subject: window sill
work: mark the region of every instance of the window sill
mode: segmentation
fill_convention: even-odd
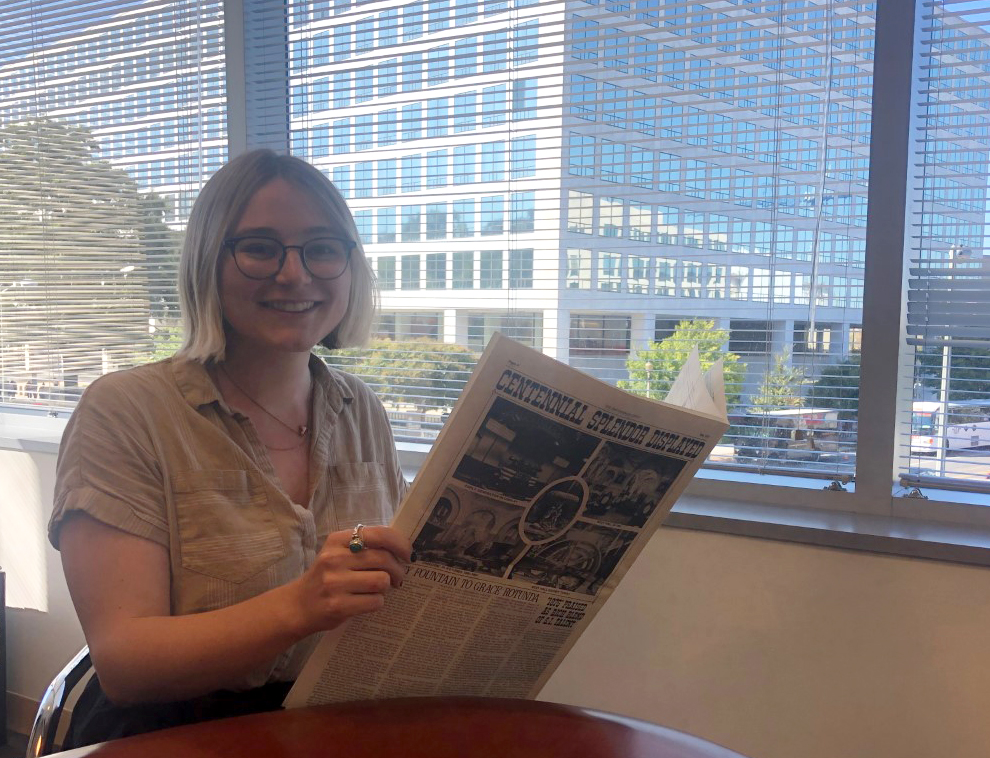
[[[846,492],[826,491],[822,479],[747,474],[704,469],[691,483],[666,520],[664,526],[908,557],[990,566],[990,497],[982,494],[928,489],[928,500],[893,496],[884,503],[873,503],[867,510],[853,483],[845,485]],[[54,419],[41,410],[5,407],[0,410],[0,450],[56,454],[69,415],[63,411]],[[415,476],[432,447],[427,442],[397,441],[400,467],[409,480]]]

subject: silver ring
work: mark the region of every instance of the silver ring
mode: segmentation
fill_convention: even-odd
[[[363,537],[363,533],[364,525],[360,523],[353,528],[348,546],[350,551],[356,554],[366,548]]]

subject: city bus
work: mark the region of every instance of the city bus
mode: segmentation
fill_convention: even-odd
[[[936,454],[941,448],[948,452],[985,449],[990,449],[990,399],[972,399],[947,402],[943,413],[943,403],[936,401],[914,401],[912,411],[911,454]]]

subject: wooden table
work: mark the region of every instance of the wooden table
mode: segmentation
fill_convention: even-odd
[[[742,758],[739,754],[687,734],[636,720],[574,707],[536,701],[444,697],[369,701],[264,713],[169,729],[60,753],[58,758],[215,758],[226,755],[241,758],[300,758],[304,756],[332,756],[336,758],[527,758],[716,758]]]

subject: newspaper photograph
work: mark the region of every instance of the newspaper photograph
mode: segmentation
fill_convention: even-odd
[[[286,708],[351,700],[414,696],[461,695],[533,698],[610,595],[728,426],[720,364],[703,376],[694,351],[663,403],[625,392],[496,333],[492,339],[391,524],[411,538],[415,556],[402,587],[389,593],[382,611],[354,618],[323,636],[286,699]]]

